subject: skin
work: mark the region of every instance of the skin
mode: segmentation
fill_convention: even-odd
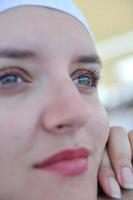
[[[114,197],[115,197],[120,190],[121,188],[121,197],[119,197],[119,199],[126,200],[132,200],[133,198],[133,187],[133,168],[132,164],[133,148],[133,130],[129,131],[128,133],[121,127],[111,127],[107,145],[103,155],[104,155],[101,162],[98,175],[100,184],[104,192],[106,193],[102,192],[99,196],[98,200],[113,199],[109,197]],[[109,177],[113,177],[117,184],[117,188],[118,190],[113,191],[109,190],[109,187],[107,187],[107,182]],[[126,179],[125,179],[122,174],[122,170],[124,166],[125,167],[131,170],[131,174],[129,176],[129,173]],[[108,195],[108,197],[104,194]]]
[[[80,56],[97,55],[96,49],[93,41],[90,35],[76,19],[66,14],[56,11],[40,7],[29,6],[16,8],[0,14],[0,40],[1,48],[28,49],[35,55],[18,58],[0,56],[0,69],[13,66],[20,67],[25,70],[24,79],[21,83],[9,84],[5,87],[0,88],[0,151],[0,200],[44,200],[44,198],[48,200],[64,200],[73,199],[80,200],[97,199],[97,175],[102,155],[109,133],[108,120],[105,110],[99,100],[96,87],[75,84],[76,78],[76,70],[84,68],[89,70],[93,67],[99,74],[100,70],[100,66],[98,62],[92,63],[78,60]],[[46,171],[36,171],[32,166],[37,162],[45,159],[56,152],[67,148],[80,147],[89,147],[91,154],[88,160],[89,166],[88,170],[84,173],[76,176],[64,176]]]
[[[122,195],[120,199],[123,200],[132,200],[133,198],[133,191],[131,190],[122,190]],[[99,198],[98,196],[98,200],[112,200],[112,198],[110,197],[108,197],[104,194],[102,194]],[[116,199],[115,197],[114,199]]]

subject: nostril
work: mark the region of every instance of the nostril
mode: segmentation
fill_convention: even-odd
[[[57,127],[58,129],[62,129],[64,126],[65,125],[58,125]]]
[[[72,125],[66,124],[67,125],[63,124],[65,125],[59,125],[55,128],[60,129],[68,128],[66,129],[71,128],[72,128]]]

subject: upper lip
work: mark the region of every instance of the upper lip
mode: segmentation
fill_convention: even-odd
[[[88,148],[82,147],[80,148],[73,148],[60,151],[44,160],[42,160],[42,161],[35,164],[34,167],[37,168],[43,168],[53,164],[62,160],[70,160],[78,158],[87,158],[90,154],[90,152]]]

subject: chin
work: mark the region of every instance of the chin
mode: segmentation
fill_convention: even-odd
[[[89,172],[89,170],[83,174],[78,176],[65,177],[57,175],[49,174],[43,177],[44,176],[37,176],[37,179],[32,179],[32,188],[29,189],[30,193],[27,195],[30,196],[32,197],[25,200],[45,200],[43,199],[50,200],[88,200],[88,199],[92,200],[96,200],[97,198],[97,177],[96,170],[93,169],[94,168],[94,166],[91,171],[91,168]],[[19,197],[19,200],[24,200],[24,199],[25,198],[20,199]],[[44,181],[45,179],[45,183]],[[34,186],[33,184],[34,182]]]

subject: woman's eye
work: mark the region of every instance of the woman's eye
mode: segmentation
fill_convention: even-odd
[[[3,88],[8,88],[15,87],[22,84],[22,83],[31,82],[31,78],[26,71],[20,68],[16,67],[7,67],[9,68],[0,69],[0,89]]]
[[[74,83],[78,85],[91,86],[93,85],[91,84],[93,84],[91,79],[89,77],[85,76],[81,76],[79,77],[75,79],[74,78]]]
[[[77,71],[73,72],[72,77],[73,82],[78,86],[84,86],[82,87],[88,88],[97,87],[98,82],[100,78],[100,75],[98,71],[95,70],[97,69],[92,69],[93,68],[89,69],[78,69]]]
[[[0,86],[5,86],[13,84],[17,84],[23,82],[23,80],[20,76],[14,75],[6,75],[2,77],[0,77]]]

